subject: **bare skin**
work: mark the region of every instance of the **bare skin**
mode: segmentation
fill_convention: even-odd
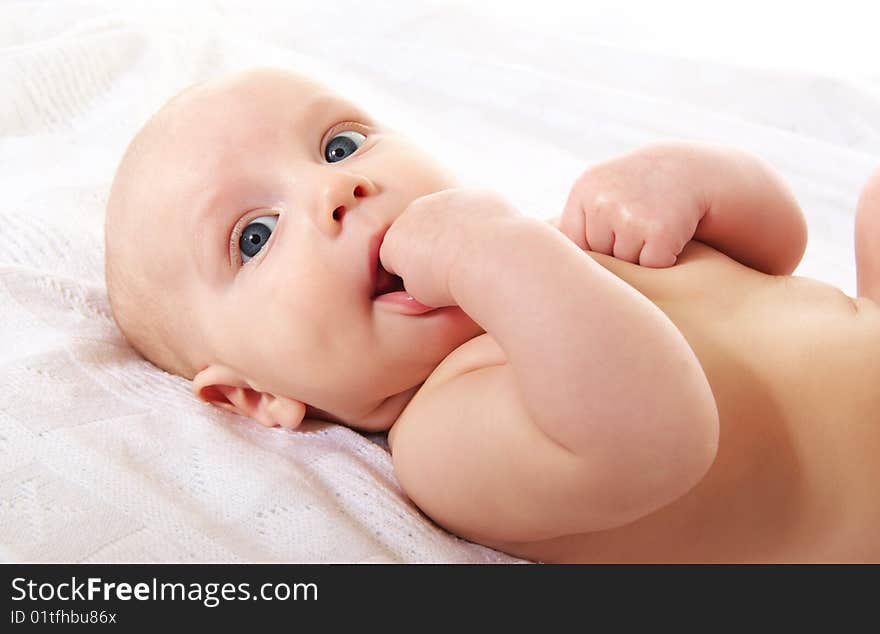
[[[487,332],[452,353],[425,384],[389,434],[396,472],[410,495],[440,524],[473,540],[520,557],[547,562],[880,562],[880,506],[874,485],[880,475],[880,298],[876,247],[880,226],[880,171],[866,187],[858,206],[856,244],[860,298],[851,298],[832,286],[805,278],[760,272],[695,239],[687,243],[670,268],[650,268],[595,252],[585,252],[599,265],[656,305],[687,339],[708,379],[718,409],[719,435],[716,454],[705,474],[683,470],[678,477],[683,494],[656,503],[654,509],[615,516],[601,512],[605,498],[587,485],[600,474],[553,468],[569,458],[542,440],[537,428],[552,437],[556,429],[528,406],[510,382],[523,377],[510,353],[516,348]],[[747,231],[737,232],[736,247],[741,256],[777,272],[794,270],[804,246],[786,242],[801,239],[799,211],[774,190],[762,195],[781,220],[776,237],[763,235],[750,245]],[[579,411],[613,393],[616,364],[608,363],[606,372],[581,381]],[[636,498],[642,470],[611,466],[602,488]],[[644,435],[628,442],[655,445],[666,440],[648,424],[660,414],[643,415]],[[703,236],[722,247],[726,235],[713,232],[728,221],[717,217]],[[664,320],[656,315],[630,325],[628,332],[659,328]],[[649,382],[633,381],[628,397],[633,400],[652,386]],[[463,292],[459,298],[475,314],[487,309]],[[698,393],[681,400],[682,413],[701,405]],[[584,283],[599,292],[597,282],[585,268]],[[455,469],[443,469],[444,456],[455,455]],[[650,363],[660,368],[666,355],[655,355]],[[546,391],[564,377],[549,378]],[[751,210],[734,216],[740,218],[763,212]],[[687,439],[687,430],[677,430],[677,439]],[[616,447],[612,453],[621,457],[627,448]],[[555,323],[546,332],[559,331],[563,324]],[[654,355],[649,345],[642,346],[644,355]],[[610,332],[595,336],[600,340],[615,336]],[[584,328],[593,334],[599,323]],[[502,431],[514,440],[501,440]]]
[[[149,124],[139,136],[145,149],[137,160],[125,158],[116,179],[107,212],[108,260],[108,270],[139,271],[141,290],[134,298],[116,298],[117,303],[150,300],[173,305],[161,311],[171,333],[181,333],[176,351],[192,365],[193,391],[199,398],[267,425],[296,428],[306,419],[330,421],[365,430],[387,430],[423,380],[449,352],[478,333],[479,327],[460,310],[452,308],[413,320],[372,302],[375,253],[382,234],[414,198],[458,185],[453,175],[429,156],[424,141],[406,139],[340,95],[304,76],[272,69],[256,69],[189,89],[162,113],[161,124]],[[256,218],[278,217],[269,242],[244,264],[235,234]],[[335,135],[351,133],[358,150],[331,164],[323,154]],[[125,308],[134,313],[152,308],[146,303]]]
[[[198,398],[269,425],[304,429],[326,420],[366,430],[388,430],[396,474],[409,495],[435,522],[468,539],[526,558],[544,561],[879,561],[880,508],[872,485],[880,474],[880,308],[880,269],[874,256],[880,225],[880,176],[865,189],[857,220],[858,301],[820,282],[790,276],[804,251],[806,226],[790,195],[764,167],[732,151],[676,146],[626,158],[576,185],[563,216],[545,223],[523,218],[492,194],[467,192],[420,147],[311,80],[289,73],[260,69],[197,87],[170,105],[164,125],[146,128],[148,151],[120,169],[108,209],[108,244],[119,269],[141,271],[146,294],[177,309],[164,311]],[[413,298],[435,309],[415,314],[375,299],[375,250],[384,269],[401,276]],[[239,231],[268,216],[278,218],[264,247],[243,264]],[[363,133],[363,144],[336,163],[325,160],[329,140],[349,130]],[[665,217],[644,201],[667,200]],[[124,305],[113,311],[127,336]],[[583,201],[597,194],[602,203],[587,211]],[[681,197],[707,182],[714,187]]]
[[[665,507],[620,527],[532,541],[473,538],[495,548],[525,558],[548,562],[789,562],[880,561],[880,509],[874,485],[880,473],[880,309],[869,297],[854,302],[836,288],[804,278],[766,276],[740,264],[709,247],[693,240],[672,269],[650,269],[591,252],[595,260],[656,303],[682,331],[699,358],[715,394],[721,422],[718,455],[705,477],[689,492]],[[447,359],[442,376],[433,377],[389,436],[393,452],[396,435],[422,424],[433,382],[443,383],[466,369],[505,362],[505,355],[488,333],[468,343]],[[700,291],[707,286],[725,288],[725,294]],[[434,436],[434,451],[444,451]],[[458,396],[469,398],[465,385]]]

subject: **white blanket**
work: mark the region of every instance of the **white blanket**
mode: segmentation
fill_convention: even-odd
[[[397,484],[382,435],[365,436],[337,425],[313,434],[269,429],[196,401],[186,380],[165,374],[138,357],[113,325],[103,282],[103,208],[116,164],[133,133],[166,99],[193,82],[256,64],[288,66],[311,74],[365,106],[371,113],[426,145],[468,183],[502,190],[527,213],[544,218],[559,214],[572,180],[590,163],[655,139],[673,137],[735,144],[759,152],[782,172],[803,204],[811,231],[806,259],[798,272],[856,292],[852,248],[853,212],[860,187],[875,166],[880,145],[880,106],[874,86],[805,73],[764,71],[659,56],[579,39],[577,33],[499,24],[469,13],[464,3],[394,1],[359,9],[356,2],[269,5],[230,2],[155,4],[142,10],[112,2],[43,3],[9,2],[0,5],[0,315],[4,343],[0,352],[0,557],[8,561],[143,562],[510,562],[521,561],[450,535],[422,515]]]

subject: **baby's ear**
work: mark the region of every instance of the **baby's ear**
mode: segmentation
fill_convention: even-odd
[[[305,416],[306,404],[294,399],[257,390],[245,379],[226,366],[212,365],[197,374],[193,379],[192,388],[194,395],[203,400],[229,411],[252,418],[268,427],[280,426],[292,429],[298,427]]]

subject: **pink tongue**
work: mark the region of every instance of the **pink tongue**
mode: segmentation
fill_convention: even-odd
[[[378,267],[377,284],[377,297],[384,296],[394,296],[394,301],[405,303],[413,309],[422,312],[426,312],[433,309],[433,307],[427,306],[419,302],[406,291],[403,287],[403,280],[397,276],[390,273],[382,267],[380,262]]]
[[[408,299],[406,300],[414,306],[419,309],[427,311],[429,310],[433,310],[433,307],[428,306],[421,303],[411,296],[407,295]]]
[[[420,313],[427,312],[435,309],[434,307],[428,306],[421,303],[405,291],[393,291],[379,295],[379,298],[382,298],[382,301],[389,301],[408,306],[410,310]]]

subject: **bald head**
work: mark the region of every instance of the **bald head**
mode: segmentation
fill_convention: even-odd
[[[175,210],[167,193],[175,180],[174,163],[170,158],[181,121],[180,104],[190,97],[197,84],[174,97],[147,122],[130,143],[120,163],[113,181],[106,210],[105,227],[105,274],[108,294],[115,321],[129,342],[142,356],[167,372],[192,379],[197,370],[198,357],[194,344],[201,338],[187,306],[187,297],[181,290],[181,277],[155,234],[174,221]]]

